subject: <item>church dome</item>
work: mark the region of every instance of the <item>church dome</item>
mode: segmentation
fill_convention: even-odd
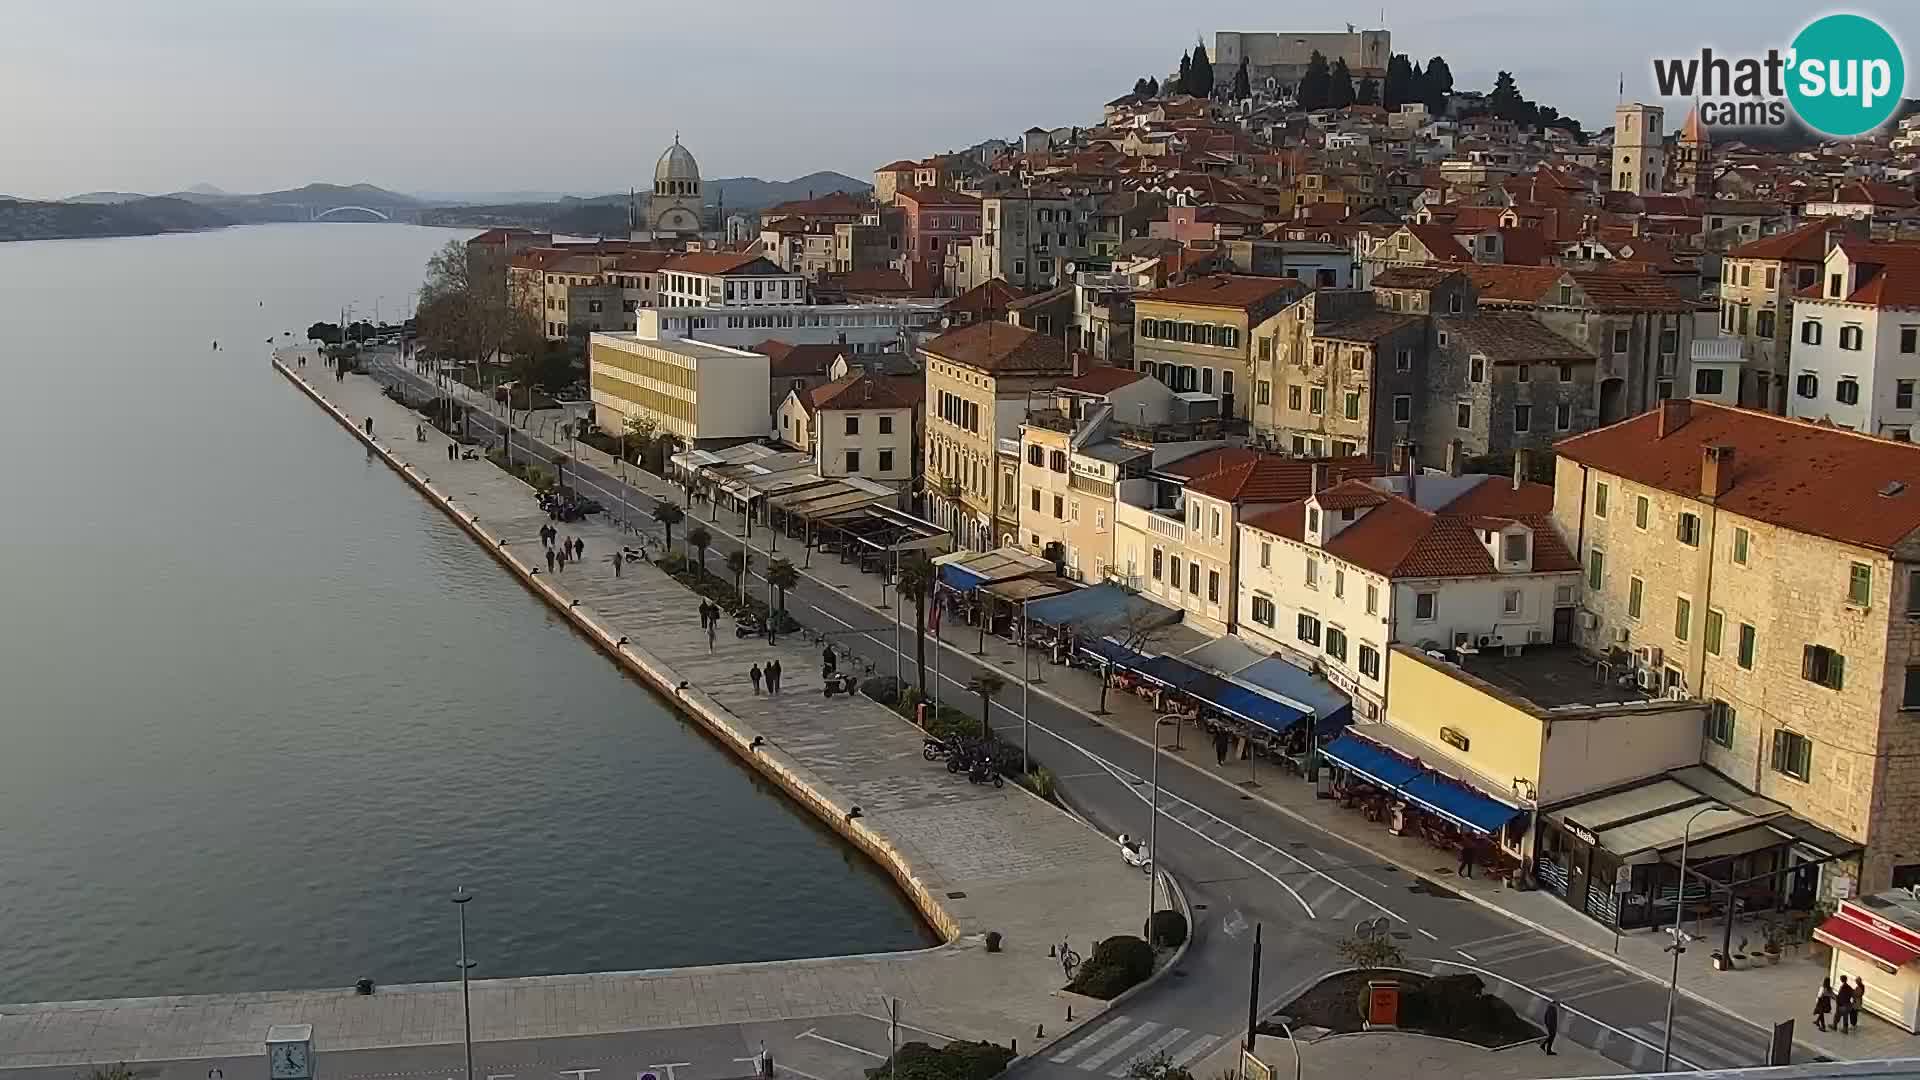
[[[682,146],[676,136],[675,142],[661,155],[656,166],[655,182],[672,180],[681,181],[699,181],[700,177],[698,166],[692,154]]]

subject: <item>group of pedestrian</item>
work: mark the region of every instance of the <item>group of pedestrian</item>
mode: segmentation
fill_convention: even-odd
[[[702,628],[708,640],[710,654],[714,649],[718,623],[722,615],[722,611],[718,604],[710,600],[703,599],[699,607],[699,612]]]
[[[748,674],[755,694],[759,694],[764,680],[766,691],[769,695],[778,695],[782,680],[781,662],[776,658],[768,663],[764,669],[757,663],[751,667]]]
[[[550,525],[543,525],[539,532],[550,572],[555,571],[563,572],[567,563],[579,561],[584,557],[585,541],[577,537],[560,537],[557,530]]]
[[[1847,976],[1842,975],[1838,990],[1833,987],[1831,979],[1823,979],[1814,1007],[1814,1018],[1817,1030],[1829,1031],[1828,1014],[1832,1014],[1831,1030],[1844,1033],[1851,1032],[1857,1028],[1860,1005],[1865,993],[1864,977],[1858,978],[1850,985]]]

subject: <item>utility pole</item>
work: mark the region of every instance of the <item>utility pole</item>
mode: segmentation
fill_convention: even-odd
[[[473,895],[460,887],[451,899],[457,908],[459,920],[459,963],[463,1004],[466,1080],[473,1080],[472,1032],[469,981],[469,973],[474,964],[466,954],[466,904],[470,902]]]

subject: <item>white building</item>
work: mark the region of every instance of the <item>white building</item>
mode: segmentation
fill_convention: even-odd
[[[652,424],[659,433],[674,435],[693,447],[716,446],[763,437],[768,433],[769,360],[765,354],[686,339],[660,329],[658,312],[641,311],[634,333],[594,333],[589,340],[589,380],[597,425],[613,434],[624,431],[630,418]]]
[[[854,354],[912,351],[924,334],[938,333],[944,301],[917,301],[832,305],[784,304],[743,307],[711,306],[664,307],[656,312],[660,330],[695,340],[745,348],[772,337],[793,345],[841,345]]]
[[[915,449],[918,445],[916,415],[925,395],[920,377],[888,376],[854,373],[819,387],[790,390],[778,411],[778,439],[813,457],[819,475],[826,478],[860,477],[900,488],[910,483],[915,473]]]
[[[1359,716],[1378,717],[1388,698],[1386,652],[1397,643],[1432,649],[1500,650],[1512,646],[1571,640],[1580,567],[1550,524],[1554,488],[1489,476],[1432,474],[1347,481],[1245,521],[1238,550],[1240,618],[1235,633],[1256,647],[1280,653],[1319,671],[1353,698]]]
[[[802,274],[787,271],[761,255],[742,252],[697,252],[678,256],[664,264],[659,270],[663,306],[716,306],[735,307],[793,305],[807,302],[806,281]]]
[[[1920,245],[1895,245],[1842,241],[1827,252],[1819,282],[1796,298],[1792,312],[1791,391],[1787,399],[1789,416],[1818,421],[1824,419],[1847,429],[1909,441],[1920,414],[1916,407],[1916,385],[1920,383]]]

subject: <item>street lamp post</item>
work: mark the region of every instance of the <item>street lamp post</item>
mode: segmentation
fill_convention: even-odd
[[[469,982],[469,973],[474,964],[466,954],[466,923],[465,906],[474,896],[462,887],[458,888],[451,899],[458,911],[459,936],[459,963],[463,1004],[466,1080],[473,1080],[472,1035]]]
[[[1161,754],[1159,727],[1172,719],[1168,716],[1160,715],[1155,718],[1153,733],[1153,758],[1151,772],[1151,805],[1147,847],[1149,859],[1147,873],[1149,880],[1149,902],[1147,912],[1147,935],[1151,944],[1151,917],[1156,909],[1158,876],[1161,863],[1157,843],[1158,800],[1160,789],[1158,776]]]
[[[1020,634],[1022,653],[1022,774],[1032,774],[1029,753],[1030,741],[1029,716],[1032,658],[1032,646],[1029,638],[1031,625],[1028,616],[1028,600],[1023,600],[1021,606],[1021,623]]]
[[[1663,1058],[1662,1072],[1671,1071],[1674,1013],[1681,956],[1685,951],[1682,941],[1681,921],[1684,911],[1684,891],[1687,855],[1691,826],[1701,815],[1716,812],[1729,812],[1729,808],[1720,804],[1701,808],[1688,818],[1683,828],[1683,840],[1680,854],[1675,904],[1676,908],[1672,932],[1673,940],[1668,948],[1673,954],[1672,971],[1666,1005],[1662,1054]]]

